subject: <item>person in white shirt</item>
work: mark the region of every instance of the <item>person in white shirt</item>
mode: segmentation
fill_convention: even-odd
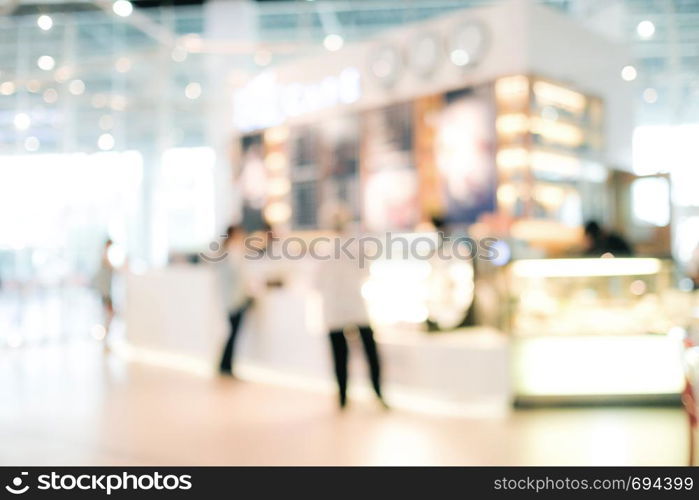
[[[363,280],[363,273],[358,260],[342,254],[320,262],[317,281],[319,291],[322,296],[324,319],[329,332],[335,372],[339,393],[340,408],[345,409],[347,402],[348,358],[349,352],[347,335],[357,331],[361,339],[368,364],[372,386],[381,404],[386,408],[388,407],[382,397],[380,360],[377,347],[365,304],[361,294],[361,287]],[[340,222],[336,225],[340,236],[343,232],[344,224]],[[356,257],[356,245],[352,251]]]
[[[229,226],[226,231],[226,238],[223,244],[223,258],[216,263],[224,305],[227,309],[230,328],[228,337],[223,350],[219,368],[222,375],[233,376],[233,363],[235,343],[243,318],[252,301],[247,291],[244,256],[242,245],[243,233],[241,228],[234,226]]]

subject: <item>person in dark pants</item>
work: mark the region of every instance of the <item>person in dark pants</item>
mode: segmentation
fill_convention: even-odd
[[[233,374],[233,356],[236,338],[239,331],[242,320],[248,306],[244,306],[229,313],[229,335],[224,347],[223,354],[220,363],[219,370],[221,374],[232,376]]]
[[[251,299],[247,293],[246,278],[244,271],[244,258],[242,246],[242,230],[234,225],[227,228],[221,252],[215,261],[217,267],[224,305],[228,312],[229,328],[229,334],[224,346],[219,365],[219,370],[222,375],[232,376],[235,344],[245,313],[251,304]]]
[[[329,331],[330,339],[331,343],[336,377],[339,390],[339,401],[342,409],[346,406],[347,398],[348,358],[349,352],[347,339],[343,329]],[[369,366],[371,382],[375,392],[381,403],[386,406],[381,393],[380,374],[380,363],[376,344],[373,335],[373,331],[370,326],[362,326],[357,328],[363,345],[367,361]]]
[[[347,337],[357,331],[362,342],[369,367],[371,383],[380,403],[386,408],[381,389],[381,379],[380,358],[365,304],[360,292],[362,281],[362,271],[357,260],[350,258],[345,252],[333,259],[321,259],[318,275],[318,287],[323,299],[323,314],[328,331],[332,352],[335,374],[338,386],[340,407],[345,409],[347,402],[348,365],[349,350]],[[344,232],[344,219],[340,213],[333,222],[339,235]],[[354,255],[358,255],[355,248]]]

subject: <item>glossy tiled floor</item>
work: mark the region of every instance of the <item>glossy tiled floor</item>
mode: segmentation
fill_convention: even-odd
[[[394,410],[386,413],[368,402],[356,403],[344,413],[337,412],[331,395],[256,383],[217,379],[127,362],[114,355],[104,355],[98,342],[57,340],[14,349],[0,348],[0,464],[474,464],[682,464],[686,454],[686,424],[680,409],[583,409],[518,411],[499,419],[473,419],[440,417]]]

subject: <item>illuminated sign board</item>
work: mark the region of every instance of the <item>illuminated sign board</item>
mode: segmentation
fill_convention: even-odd
[[[341,105],[351,104],[359,100],[362,93],[360,71],[353,67],[344,68],[338,75],[330,75],[317,82],[295,82],[283,84],[279,83],[275,72],[269,71],[260,74],[234,93],[233,101],[234,111],[233,115],[234,126],[243,132],[266,128],[281,124],[288,119],[319,111]]]

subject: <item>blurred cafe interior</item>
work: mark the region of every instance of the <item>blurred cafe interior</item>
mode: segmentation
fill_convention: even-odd
[[[17,0],[0,3],[0,396],[0,463],[13,464],[559,465],[683,465],[696,463],[699,298],[699,63],[699,1],[471,0],[378,1],[126,0]],[[329,240],[340,230],[385,245],[349,270],[304,251]],[[252,258],[228,265],[232,233],[262,243]],[[327,304],[344,313],[358,300],[368,319],[332,327]],[[235,316],[220,287],[222,268],[230,287],[247,297]],[[463,257],[445,241],[488,243],[488,253]],[[349,371],[349,391],[338,409],[335,392]]]

